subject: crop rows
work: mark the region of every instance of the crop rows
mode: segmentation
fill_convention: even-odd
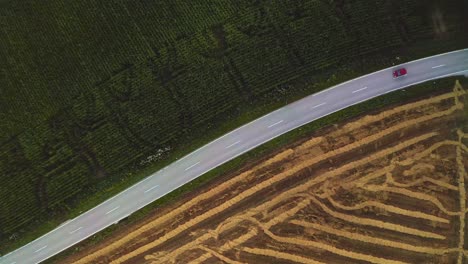
[[[14,227],[23,224],[24,219],[27,219],[27,216],[32,213],[38,213],[39,209],[36,205],[35,188],[33,182],[28,182],[27,179],[33,173],[34,173],[30,166],[26,166],[22,162],[27,162],[24,156],[22,155],[20,147],[16,138],[13,138],[12,140],[2,145],[2,151],[0,155],[0,168],[3,168],[1,172],[9,177],[2,177],[2,183],[0,187],[3,196],[0,205],[0,230],[3,234],[9,231]],[[22,167],[26,169],[21,171],[15,170],[15,167]],[[17,206],[21,204],[32,205],[27,207]]]
[[[279,85],[303,75],[401,45],[408,41],[395,24],[395,16],[408,25],[406,35],[419,34],[417,40],[428,37],[430,26],[421,23],[422,17],[415,15],[416,1],[410,1],[396,11],[384,1],[363,4],[353,0],[343,6],[326,1],[213,1],[209,3],[199,0],[188,3],[135,1],[83,1],[64,4],[58,0],[41,4],[26,0],[20,4],[11,0],[0,12],[0,36],[0,50],[6,51],[6,64],[2,81],[0,139],[0,180],[8,179],[14,186],[1,189],[0,200],[9,202],[2,203],[1,234],[10,233],[71,197],[77,192],[122,171],[163,147],[175,147],[181,138],[211,126],[212,120],[239,105],[253,102]],[[23,163],[11,163],[15,156],[22,157]],[[20,193],[22,198],[14,202]]]
[[[151,47],[159,47],[169,42],[173,42],[181,39],[185,36],[191,35],[197,32],[223,22],[234,14],[236,10],[236,2],[232,1],[210,1],[196,0],[189,3],[174,3],[170,1],[162,1],[156,2],[140,1],[136,2],[128,1],[122,1],[131,15],[136,18],[135,23],[139,28]]]

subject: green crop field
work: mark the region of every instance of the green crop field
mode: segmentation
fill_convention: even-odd
[[[197,136],[213,130],[241,106],[272,100],[278,88],[295,89],[289,84],[306,76],[319,79],[338,68],[362,63],[370,58],[415,50],[414,57],[430,56],[435,53],[468,47],[468,4],[462,0],[433,1],[413,0],[398,1],[394,0],[359,1],[308,0],[300,1],[224,0],[158,1],[151,0],[65,1],[55,0],[47,1],[17,0],[0,2],[0,247],[29,228],[65,212],[79,193],[97,193],[101,182],[119,182],[117,175],[145,168],[149,156],[161,161],[173,150]],[[434,13],[439,11],[444,15],[440,21]],[[441,21],[444,25],[441,31],[437,25]]]

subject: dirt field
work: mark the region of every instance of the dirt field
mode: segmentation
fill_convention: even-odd
[[[92,250],[66,260],[78,263],[460,263],[468,263],[468,252],[466,245],[466,185],[468,162],[468,131],[463,131],[463,122],[467,121],[466,112],[467,94],[457,82],[452,92],[391,109],[328,129],[322,135],[303,140],[239,174],[206,189],[173,207],[164,209],[147,221]]]

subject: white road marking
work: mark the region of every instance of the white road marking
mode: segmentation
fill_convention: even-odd
[[[268,128],[270,128],[279,124],[283,122],[285,120],[281,120],[273,124],[268,126]]]
[[[337,86],[338,86],[340,85],[336,85],[336,86],[323,90],[312,95],[312,96],[316,96],[323,93],[328,91],[331,90]]]
[[[156,185],[152,187],[144,192],[145,193],[146,193],[160,186],[158,185]]]
[[[460,74],[466,73],[464,74],[468,73],[468,70],[463,70],[461,71],[460,71],[444,75],[433,78],[427,79],[423,81],[417,82],[413,84],[405,86],[405,87],[417,84],[430,80],[438,79],[450,76],[462,75]]]
[[[35,253],[36,253],[46,248],[47,246],[47,245],[35,251]]]
[[[130,216],[130,214],[128,214],[122,217],[118,220],[113,223],[116,224],[117,224],[122,220]]]
[[[150,179],[152,176],[148,176],[148,177],[142,180],[141,183],[146,181]],[[158,172],[159,172],[159,171],[158,170]]]
[[[354,93],[367,89],[367,85],[366,87],[364,87],[360,89],[354,91],[351,93]]]
[[[118,206],[113,209],[107,212],[106,215],[118,209],[120,206]]]
[[[192,168],[200,163],[201,162],[198,162],[185,169],[185,171],[186,171]]]
[[[317,108],[326,104],[326,102],[319,104],[312,107],[312,109],[313,109]]]
[[[226,147],[226,149],[227,149],[235,145],[236,145],[242,141],[238,141]]]
[[[72,234],[76,232],[77,232],[77,231],[82,229],[82,227],[81,227],[77,228],[77,229],[70,232],[70,234]]]
[[[443,64],[436,66],[432,67],[432,69],[438,68],[446,66],[445,64]]]
[[[59,225],[60,226],[68,224],[69,221],[70,223],[71,219],[68,220]]]
[[[130,216],[132,214],[128,214],[124,216],[119,220],[119,221]]]

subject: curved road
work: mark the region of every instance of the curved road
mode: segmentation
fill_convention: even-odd
[[[270,113],[251,122],[217,139],[157,172],[101,204],[28,244],[0,258],[0,264],[11,264],[38,263],[64,250],[124,218],[182,185],[187,183],[208,171],[270,140],[298,127],[324,116],[358,103],[392,91],[430,80],[455,75],[468,75],[468,49],[433,56],[402,64],[408,71],[408,75],[397,79],[392,79],[392,72],[397,66],[389,68],[354,79],[309,96]]]

